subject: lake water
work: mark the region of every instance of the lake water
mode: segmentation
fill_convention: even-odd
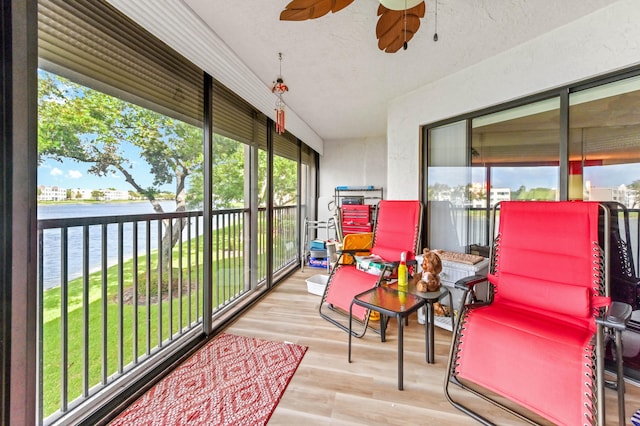
[[[38,219],[71,218],[77,217],[118,216],[138,214],[150,214],[155,213],[149,202],[131,202],[127,203],[77,204],[51,204],[38,206]],[[61,285],[61,232],[57,229],[49,229],[44,231],[43,242],[43,277],[44,290]],[[82,239],[82,226],[68,229],[68,279],[71,280],[82,276],[82,261],[84,257]],[[102,229],[101,225],[89,226],[89,268],[91,272],[101,269],[102,253]],[[107,240],[107,263],[110,267],[118,262],[118,244],[117,225],[108,225]],[[133,257],[133,224],[124,224],[123,229],[123,254],[124,260]],[[146,223],[138,223],[138,253],[144,253],[146,249]],[[152,221],[151,226],[151,249],[155,250],[158,245],[158,238],[157,221]],[[164,200],[161,204],[165,212],[175,211],[175,202]]]

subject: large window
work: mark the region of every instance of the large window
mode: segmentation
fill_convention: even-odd
[[[570,134],[569,153],[569,198],[576,199],[620,202],[629,208],[640,209],[640,114],[640,77],[634,77],[571,93],[569,99]]]
[[[640,207],[640,174],[640,124],[636,112],[640,103],[640,77],[636,76],[603,83],[590,83],[588,87],[565,88],[547,96],[509,108],[493,108],[487,113],[480,113],[434,126],[425,128],[425,198],[428,202],[429,220],[426,244],[430,247],[469,251],[481,250],[486,255],[490,237],[490,209],[502,200],[583,200],[616,201],[633,210]],[[632,210],[631,231],[634,247],[638,245]],[[637,247],[634,251],[634,262],[637,270],[639,260]],[[561,104],[562,96],[569,101]]]
[[[139,380],[168,359],[184,353],[205,334],[217,331],[300,261],[300,209],[314,204],[316,154],[290,133],[269,135],[270,119],[103,1],[40,0],[38,9],[39,63],[39,152],[38,283],[32,294],[38,294],[39,383],[39,421],[46,424],[56,421],[73,423],[99,409],[121,391],[132,393],[144,385]]]
[[[559,97],[545,100],[427,129],[427,195],[429,216],[428,231],[428,246],[461,252],[488,245],[490,236],[489,227],[490,209],[501,200],[559,200],[560,174],[560,142]]]
[[[612,77],[580,86],[563,88],[513,107],[497,108],[425,128],[425,197],[428,201],[428,228],[426,246],[489,255],[492,207],[502,200],[570,200],[601,201],[615,207],[611,234],[611,294],[614,299],[632,304],[635,310],[625,335],[625,375],[640,381],[640,350],[633,349],[640,347],[640,312],[637,300],[640,256],[640,75],[621,77]]]

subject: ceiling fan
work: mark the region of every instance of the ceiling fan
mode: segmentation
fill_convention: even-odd
[[[420,27],[420,20],[425,14],[425,4],[423,0],[380,0],[377,13],[379,17],[376,27],[376,33],[379,49],[389,53],[396,53],[402,46],[405,50],[408,43]],[[330,12],[335,13],[350,5],[355,0],[292,0],[280,14],[280,20],[293,21],[299,21],[318,18]]]

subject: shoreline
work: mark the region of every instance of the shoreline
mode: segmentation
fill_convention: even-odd
[[[74,200],[52,201],[38,201],[36,206],[63,205],[90,205],[111,204],[134,203],[150,203],[150,201],[146,199],[139,200]],[[162,202],[175,202],[175,199],[158,199],[155,201]]]

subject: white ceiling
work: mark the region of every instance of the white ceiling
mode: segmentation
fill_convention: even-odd
[[[143,14],[137,3],[124,0],[110,0],[113,4],[149,29],[197,64],[206,64],[206,58],[221,46],[207,45],[200,36],[198,48],[175,41],[190,36],[190,26],[207,26],[221,42],[222,48],[246,66],[244,71],[253,74],[244,85],[257,84],[259,101],[247,99],[254,104],[276,101],[269,89],[279,72],[278,52],[283,54],[282,75],[290,91],[283,96],[294,122],[300,121],[323,140],[386,136],[387,106],[391,100],[541,35],[615,2],[615,0],[438,0],[437,21],[438,42],[433,41],[435,0],[426,0],[426,12],[419,31],[409,43],[408,50],[390,54],[378,50],[375,32],[378,2],[374,0],[357,0],[340,12],[309,21],[295,22],[279,21],[279,15],[289,0],[183,0],[147,1]],[[181,21],[182,30],[171,22],[177,6],[184,11],[185,19],[194,20],[192,24]],[[226,83],[205,65],[205,70]],[[148,25],[153,20],[161,24]]]

